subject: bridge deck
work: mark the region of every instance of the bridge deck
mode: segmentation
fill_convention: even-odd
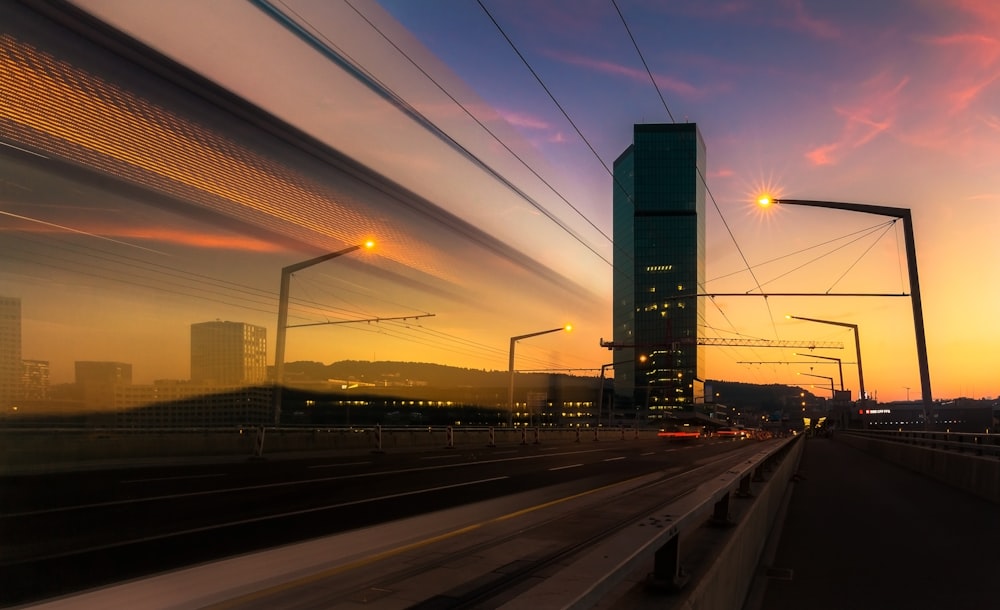
[[[806,607],[817,610],[906,608],[910,610],[950,608],[995,608],[998,592],[996,580],[1000,574],[1000,506],[878,459],[836,440],[816,438],[807,441],[780,538],[771,557],[765,556],[761,574],[764,585],[753,592],[745,610],[779,610]]]

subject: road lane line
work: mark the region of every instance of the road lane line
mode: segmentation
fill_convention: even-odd
[[[547,470],[551,471],[555,471],[574,468],[579,467],[584,465],[582,463],[578,463],[576,464],[570,465],[550,468]]]
[[[63,552],[40,557],[33,557],[30,561],[40,561],[75,555],[86,552],[101,551],[126,545],[142,543],[184,535],[195,534],[227,527],[240,526],[274,519],[290,517],[339,508],[404,497],[504,480],[511,477],[505,475],[495,477],[433,487],[344,502],[275,514],[204,526],[143,537],[86,548]],[[0,566],[6,565],[0,562]]]
[[[654,452],[646,452],[639,455],[644,456],[654,455],[656,453]]]
[[[119,481],[119,484],[128,484],[150,482],[172,481],[193,479],[214,478],[227,476],[227,473],[212,473],[214,474],[191,475],[155,478],[137,479]]]
[[[370,461],[358,461],[360,462],[339,463],[323,464],[308,466],[308,469],[313,469],[330,468],[351,466],[364,465],[369,465],[373,463]]]
[[[242,607],[247,604],[258,601],[290,589],[301,587],[334,576],[369,566],[383,560],[409,552],[480,529],[490,524],[506,521],[511,519],[620,486],[626,486],[649,475],[643,475],[603,486],[514,511],[510,513],[491,518],[424,539],[372,554],[372,555],[263,589],[221,602],[207,606],[214,610],[227,610]],[[683,475],[679,474],[669,478],[676,478]]]
[[[338,475],[292,481],[284,481],[236,487],[137,498],[99,502],[12,513],[0,513],[0,518],[21,517],[119,505],[194,497],[214,494],[227,493],[328,482],[372,477],[466,466],[480,466],[486,464],[547,458],[552,457],[605,451],[605,449],[570,450],[560,454],[532,455],[425,466],[382,471]]]
[[[625,456],[621,456],[617,457],[607,458],[602,461],[606,462],[617,461],[626,459]]]

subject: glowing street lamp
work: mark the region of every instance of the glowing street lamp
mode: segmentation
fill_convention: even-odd
[[[925,424],[929,425],[933,402],[931,388],[923,317],[912,223],[910,208],[902,208],[855,203],[786,199],[773,199],[764,195],[758,199],[758,204],[763,207],[779,204],[826,208],[857,212],[892,217],[902,220],[907,261],[913,319],[920,376]]]
[[[291,265],[282,268],[279,296],[279,305],[276,335],[274,377],[274,394],[273,398],[274,412],[274,425],[280,425],[281,405],[282,384],[284,380],[284,362],[286,339],[290,282],[291,274],[319,263],[362,249],[370,249],[374,247],[374,241],[368,240],[362,244],[356,245]]]
[[[834,361],[837,361],[839,376],[840,390],[844,392],[843,377],[842,362],[840,358],[819,355],[815,354],[799,353],[794,353],[793,355],[797,356],[817,358]]]
[[[855,324],[811,318],[790,315],[786,315],[786,319],[794,319],[832,325],[844,327],[852,329],[855,338],[856,356],[858,369],[859,387],[860,394],[859,399],[860,403],[863,409],[866,400],[860,344],[858,325]]]
[[[562,331],[572,331],[572,325],[565,326],[536,332],[511,337],[509,351],[509,374],[508,397],[508,425],[513,426],[514,398],[514,369],[515,347],[517,341],[524,339],[551,333]]]

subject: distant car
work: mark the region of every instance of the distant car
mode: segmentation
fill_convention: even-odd
[[[727,427],[722,427],[715,430],[715,435],[721,438],[730,438],[741,439],[745,437],[745,434],[743,429]]]
[[[659,438],[670,439],[695,439],[700,438],[704,435],[702,428],[698,426],[682,425],[671,425],[660,429],[657,435]]]

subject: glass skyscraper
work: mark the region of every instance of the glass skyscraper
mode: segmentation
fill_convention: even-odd
[[[614,163],[614,257],[613,312],[615,353],[615,403],[617,411],[656,420],[677,412],[694,410],[695,400],[703,398],[704,357],[697,341],[699,321],[704,319],[703,300],[696,296],[704,285],[705,238],[705,177],[706,149],[696,124],[635,124],[633,142]]]

